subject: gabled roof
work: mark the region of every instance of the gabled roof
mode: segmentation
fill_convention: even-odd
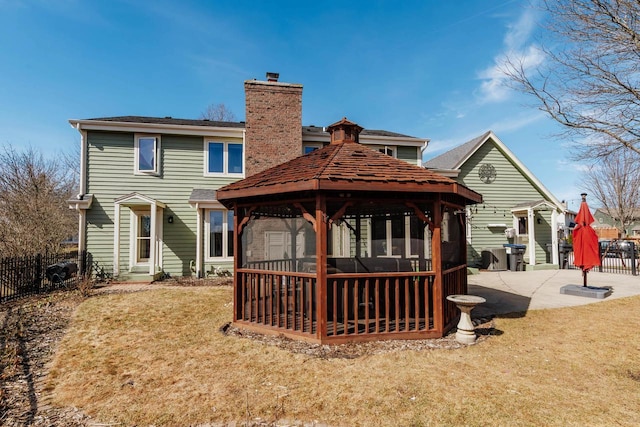
[[[451,179],[420,167],[392,157],[364,145],[352,142],[335,143],[221,188],[217,192],[218,199],[222,201],[230,199],[292,192],[326,190],[347,190],[354,191],[448,193],[458,194],[474,204],[482,200],[482,196]]]
[[[432,159],[424,163],[424,167],[428,169],[445,170],[459,170],[465,162],[471,158],[484,144],[491,140],[510,162],[512,162],[531,183],[535,187],[543,194],[545,198],[555,204],[557,208],[563,211],[568,210],[562,204],[533,174],[497,136],[492,131],[488,131],[483,134]]]
[[[511,212],[514,212],[527,210],[530,208],[535,211],[540,210],[545,210],[542,208],[547,207],[554,208],[554,204],[544,199],[539,200],[525,202],[517,204],[511,209]]]
[[[127,206],[148,205],[154,205],[158,206],[162,208],[166,207],[166,204],[151,197],[145,195],[138,192],[133,192],[114,199],[114,204],[117,205]]]
[[[483,145],[492,133],[490,130],[482,135],[471,140],[425,162],[424,167],[428,169],[447,169],[452,170],[459,169],[465,161]]]
[[[608,216],[609,216],[614,219],[618,219],[620,215],[618,209],[613,208],[609,209],[603,208],[600,208],[596,209],[595,213],[599,212]],[[640,208],[636,208],[631,211],[631,217],[634,218],[640,218]]]

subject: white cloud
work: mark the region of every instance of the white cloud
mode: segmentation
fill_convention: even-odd
[[[542,120],[546,118],[546,114],[540,111],[536,111],[535,113],[523,115],[515,116],[505,114],[503,119],[497,122],[492,123],[490,127],[497,134],[515,131],[527,126],[535,122]]]
[[[542,64],[544,57],[540,48],[535,43],[529,43],[536,21],[536,16],[532,9],[526,9],[521,15],[516,23],[509,25],[503,42],[504,48],[493,60],[493,65],[479,72],[478,76],[482,81],[479,88],[478,93],[480,103],[497,102],[503,101],[509,98],[511,91],[508,85],[509,77],[505,74],[510,62],[520,65],[526,70],[530,70]]]
[[[556,162],[556,169],[559,171],[565,171],[570,170],[575,172],[584,173],[590,170],[590,166],[588,165],[569,161],[565,159],[558,159]]]
[[[526,9],[520,16],[516,23],[508,25],[508,30],[504,40],[505,45],[509,50],[518,49],[525,45],[528,41],[536,25],[536,19],[532,9]]]

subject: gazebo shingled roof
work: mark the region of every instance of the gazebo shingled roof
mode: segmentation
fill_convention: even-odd
[[[218,200],[224,203],[224,199],[313,190],[356,190],[368,191],[437,192],[458,194],[476,203],[482,202],[481,195],[449,178],[423,168],[392,157],[376,150],[354,142],[337,142],[325,147],[221,188],[217,192]]]

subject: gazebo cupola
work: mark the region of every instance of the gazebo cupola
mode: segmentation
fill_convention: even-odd
[[[327,127],[332,137],[329,145],[221,188],[217,192],[217,199],[234,212],[234,325],[264,333],[281,334],[292,338],[328,344],[383,339],[419,339],[440,337],[456,324],[457,312],[454,304],[446,300],[447,295],[467,293],[465,205],[482,202],[481,195],[448,178],[380,152],[358,143],[361,126],[344,119]]]
[[[327,127],[327,130],[330,134],[330,138],[331,144],[336,144],[348,142],[352,142],[359,143],[359,135],[363,128],[356,124],[348,120],[345,116],[341,121],[335,123]]]

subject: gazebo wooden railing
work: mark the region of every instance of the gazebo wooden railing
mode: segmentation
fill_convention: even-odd
[[[457,317],[455,306],[440,296],[444,295],[466,293],[466,264],[444,271],[442,285],[437,283],[435,272],[409,272],[350,274],[327,274],[326,288],[323,293],[326,297],[325,301],[318,299],[316,275],[312,273],[239,269],[239,284],[236,288],[237,318],[233,321],[251,329],[254,325],[262,332],[283,333],[314,341],[337,343],[354,340],[397,339],[421,338],[438,337],[453,326]],[[316,316],[322,309],[325,316]],[[324,324],[317,319],[327,319]],[[444,319],[444,324],[439,324],[439,319]]]

